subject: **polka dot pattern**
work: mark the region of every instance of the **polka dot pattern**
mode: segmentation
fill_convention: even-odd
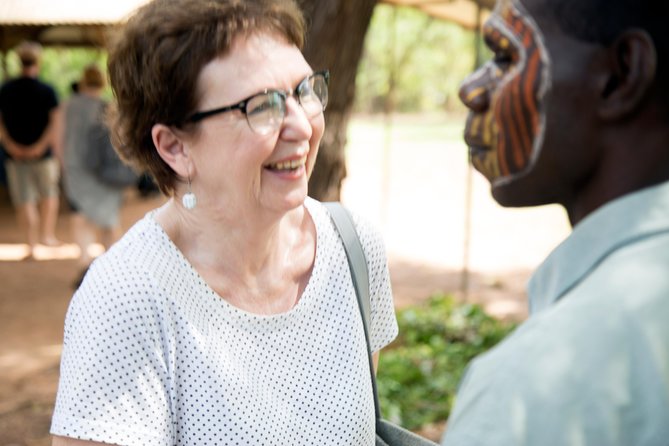
[[[271,316],[250,314],[225,302],[206,284],[154,220],[151,213],[135,225],[111,250],[96,260],[68,310],[58,396],[51,429],[52,434],[123,445],[374,445],[374,406],[362,323],[343,246],[323,205],[308,198],[306,205],[317,227],[317,250],[313,273],[298,304],[288,312]],[[354,219],[368,261],[370,274],[372,348],[375,352],[393,340],[397,332],[385,252],[379,234],[355,214]]]

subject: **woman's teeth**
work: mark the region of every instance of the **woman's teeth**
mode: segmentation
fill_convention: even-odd
[[[306,162],[306,156],[299,159],[282,162],[275,163],[273,164],[269,164],[267,167],[272,170],[293,170],[303,166]]]

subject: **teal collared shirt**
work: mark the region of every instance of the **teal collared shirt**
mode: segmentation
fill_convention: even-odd
[[[501,344],[473,361],[461,385],[443,440],[444,446],[510,446],[669,446],[669,186],[668,182],[617,199],[598,209],[577,225],[570,236],[548,257],[531,278],[528,287],[531,317]]]

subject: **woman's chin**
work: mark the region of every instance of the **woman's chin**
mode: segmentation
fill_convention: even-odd
[[[275,197],[268,202],[266,207],[270,208],[277,212],[289,212],[303,205],[307,197],[307,187],[298,190],[294,190],[280,197]]]

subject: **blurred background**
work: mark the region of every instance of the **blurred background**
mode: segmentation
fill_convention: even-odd
[[[451,406],[454,391],[467,360],[492,346],[526,317],[525,284],[532,271],[570,231],[565,212],[557,206],[522,209],[503,209],[490,198],[488,182],[470,168],[462,135],[466,113],[456,94],[463,78],[489,56],[477,31],[495,3],[489,0],[301,0],[310,25],[305,55],[315,69],[329,67],[332,73],[331,102],[326,113],[327,130],[310,190],[314,197],[325,200],[340,199],[346,206],[373,222],[385,237],[401,331],[400,337],[382,356],[378,385],[386,416],[432,438],[439,438]],[[0,433],[0,445],[50,445],[48,430],[57,382],[63,320],[78,271],[74,259],[79,255],[67,231],[67,205],[62,207],[57,233],[65,245],[53,248],[40,246],[34,261],[21,261],[24,250],[6,189],[4,171],[0,168]],[[118,0],[111,2],[4,0],[0,4],[0,57],[3,80],[18,75],[20,63],[11,49],[23,39],[39,40],[45,47],[40,78],[55,87],[60,102],[66,101],[83,68],[92,62],[106,66],[105,44],[126,15],[145,0]],[[165,200],[146,184],[128,189],[121,217],[124,229]]]

